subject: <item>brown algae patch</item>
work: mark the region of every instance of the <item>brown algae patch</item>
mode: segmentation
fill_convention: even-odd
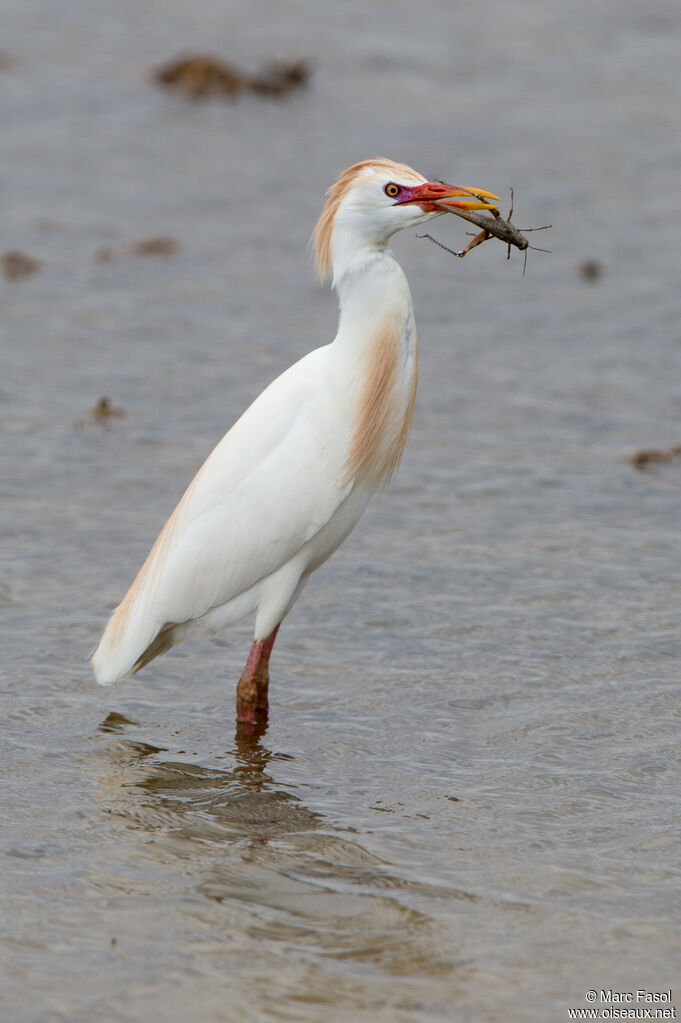
[[[19,251],[13,250],[5,253],[0,256],[0,268],[5,278],[9,281],[17,281],[37,273],[42,267],[42,262]]]
[[[81,429],[90,426],[97,425],[108,426],[113,419],[122,419],[127,416],[127,412],[122,408],[114,406],[110,398],[106,397],[102,397],[96,401],[87,418],[78,420],[74,422],[74,428]]]
[[[155,256],[168,257],[177,253],[179,246],[178,240],[171,237],[158,236],[140,240],[126,245],[115,247],[107,246],[99,248],[95,254],[95,260],[99,262],[108,262],[116,258],[131,256]]]
[[[677,445],[667,449],[644,449],[629,456],[627,460],[636,468],[641,471],[646,470],[650,465],[664,464],[681,459],[681,445]]]
[[[276,60],[270,61],[255,74],[251,74],[216,56],[208,54],[191,54],[175,58],[152,71],[152,80],[162,87],[175,90],[195,100],[213,97],[231,98],[248,91],[258,94],[280,98],[297,88],[304,86],[309,79],[311,70],[308,62],[302,59],[293,61]]]

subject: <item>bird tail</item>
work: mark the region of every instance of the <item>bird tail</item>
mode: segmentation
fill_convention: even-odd
[[[151,552],[124,598],[112,615],[90,662],[97,683],[104,686],[109,685],[132,674],[152,657],[142,658],[150,647],[156,646],[156,639],[164,629],[151,612],[149,594],[154,575],[155,547]],[[158,645],[153,656],[173,644],[169,643],[165,646]]]
[[[139,641],[133,643],[122,619],[123,602],[112,615],[97,647],[93,653],[90,662],[97,684],[107,686],[132,674],[141,655]]]
[[[156,639],[167,628],[155,612],[153,594],[158,586],[161,567],[172,543],[182,505],[182,500],[165,525],[125,596],[110,618],[103,635],[91,659],[91,666],[97,683],[104,686],[129,676],[176,641],[156,645]],[[156,651],[149,656],[145,656],[151,646]]]
[[[114,614],[90,661],[97,684],[107,686],[136,673],[152,660],[172,647],[182,638],[182,627],[171,624],[163,626],[138,656],[132,655],[124,647],[119,649],[115,640],[111,638],[112,627],[115,636]]]

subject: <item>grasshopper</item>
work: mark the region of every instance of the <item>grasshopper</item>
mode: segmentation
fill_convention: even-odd
[[[525,261],[527,257],[527,250],[530,248],[546,252],[550,251],[532,246],[522,232],[511,222],[514,210],[514,192],[511,187],[511,205],[507,219],[503,219],[497,209],[492,208],[489,212],[457,209],[444,203],[434,202],[433,205],[439,206],[443,211],[456,214],[481,229],[472,239],[464,249],[458,251],[447,247],[429,234],[420,235],[416,237],[427,238],[452,255],[462,258],[470,251],[490,238],[495,237],[508,245],[507,259],[510,259],[511,245],[525,252]],[[522,229],[529,232],[549,229],[553,225],[545,225],[537,228]]]

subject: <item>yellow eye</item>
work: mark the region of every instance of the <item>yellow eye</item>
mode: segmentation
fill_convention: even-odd
[[[394,183],[390,183],[386,185],[384,190],[386,195],[393,198],[399,195],[402,191],[401,187]]]

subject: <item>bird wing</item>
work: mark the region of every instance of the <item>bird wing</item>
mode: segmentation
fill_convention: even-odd
[[[97,674],[124,676],[165,624],[186,622],[230,601],[281,567],[330,520],[351,490],[352,483],[342,485],[338,478],[348,450],[347,418],[340,414],[324,368],[330,346],[309,353],[266,388],[215,448],[193,480],[162,531],[130,590],[113,616],[93,660],[93,666],[109,664]]]
[[[228,601],[282,566],[329,521],[352,487],[341,485],[338,478],[347,450],[329,392],[323,388],[323,376],[314,371],[321,359],[314,351],[277,379],[258,398],[212,452],[182,500],[173,534],[158,579],[158,604],[162,622],[184,622]]]

